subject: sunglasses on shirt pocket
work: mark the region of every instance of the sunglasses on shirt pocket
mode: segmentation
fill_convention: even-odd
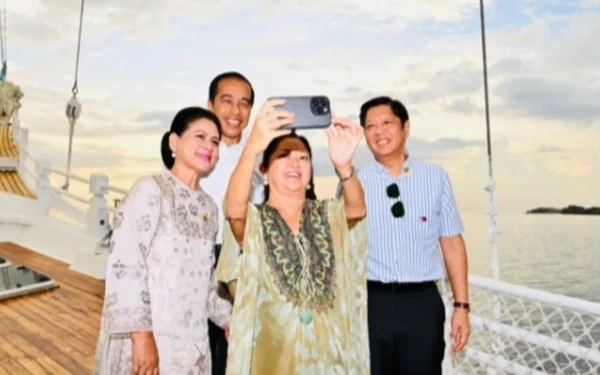
[[[397,200],[391,207],[391,212],[394,218],[400,218],[404,217],[405,213],[405,208],[403,203],[400,199],[400,192],[399,187],[396,183],[389,185],[386,189],[386,191],[388,198]]]

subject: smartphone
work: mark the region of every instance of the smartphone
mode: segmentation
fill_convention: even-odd
[[[289,111],[295,114],[295,119],[293,123],[282,127],[285,129],[322,129],[330,126],[332,119],[330,103],[328,96],[281,96],[279,97],[270,97],[269,100],[276,99],[284,99],[285,103],[277,108]]]

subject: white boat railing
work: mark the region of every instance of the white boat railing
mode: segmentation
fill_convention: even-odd
[[[17,112],[14,116],[11,128],[13,140],[19,150],[19,160],[17,169],[27,188],[36,194],[38,213],[45,215],[50,214],[51,209],[56,209],[76,222],[82,224],[90,235],[99,240],[105,237],[110,230],[116,204],[123,196],[127,194],[127,190],[119,187],[109,185],[109,177],[104,174],[91,174],[88,178],[73,174],[69,174],[59,169],[53,168],[50,161],[33,157],[28,148],[28,128],[21,127]],[[59,180],[68,176],[71,182],[81,185],[78,189],[67,189],[59,184]],[[112,206],[108,204],[108,194],[117,198]]]
[[[453,357],[449,350],[448,355],[451,360],[447,361],[445,373],[452,374],[585,374],[596,375],[600,373],[600,304],[481,277],[469,275],[470,298],[472,309],[471,318],[472,332],[467,349]],[[452,311],[450,297],[447,293],[444,298],[448,303],[448,312]],[[450,318],[447,322],[449,331]]]

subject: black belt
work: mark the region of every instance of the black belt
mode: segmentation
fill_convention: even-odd
[[[385,283],[377,281],[367,281],[368,289],[387,292],[392,293],[408,293],[424,291],[433,288],[437,288],[435,281],[415,282],[391,283]]]

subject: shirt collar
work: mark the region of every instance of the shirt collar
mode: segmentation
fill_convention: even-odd
[[[220,143],[220,149],[222,150],[233,149],[239,147],[244,147],[244,146],[247,141],[249,136],[248,131],[241,133],[241,137],[239,142],[234,144],[230,145],[227,144],[222,141]]]
[[[395,177],[398,178],[402,176],[409,175],[410,175],[414,166],[414,161],[415,161],[414,157],[410,157],[409,151],[405,151],[405,160],[402,166],[402,171],[400,175],[401,176]],[[378,172],[387,176],[391,176],[391,175],[387,169],[381,164],[376,160],[374,162],[377,173]]]

